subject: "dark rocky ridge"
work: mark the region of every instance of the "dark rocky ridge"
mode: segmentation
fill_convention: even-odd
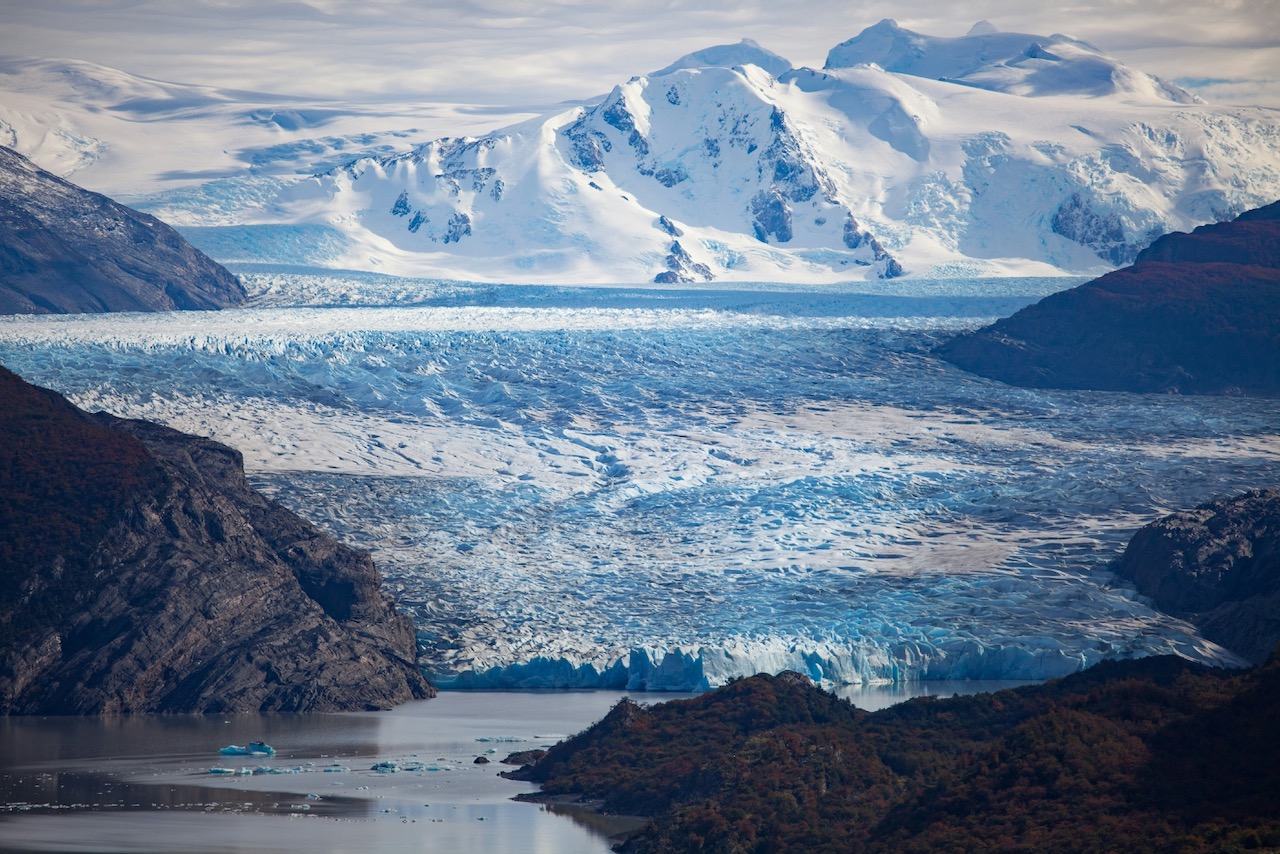
[[[1193,622],[1207,638],[1258,664],[1263,662],[1280,641],[1280,489],[1266,489],[1207,503],[1194,509],[1171,514],[1138,530],[1115,566],[1118,576],[1132,581],[1140,593],[1151,598],[1160,609]]]
[[[543,758],[507,776],[541,783],[543,795],[524,799],[595,804],[604,811],[645,815],[652,821],[619,850],[633,854],[672,854],[688,852],[885,852],[1215,852],[1280,849],[1280,741],[1274,724],[1280,708],[1280,652],[1267,666],[1247,672],[1212,670],[1172,657],[1106,662],[1060,680],[996,693],[946,699],[920,698],[871,714],[822,692],[796,673],[739,680],[694,699],[643,707],[625,700],[593,727],[551,748]]]
[[[193,247],[173,229],[158,220],[45,172],[11,149],[0,147],[0,314],[214,309],[238,305],[247,299],[243,287],[232,274]]]
[[[84,413],[53,392],[36,388],[0,367],[0,695],[0,712],[13,714],[214,713],[380,709],[435,693],[416,668],[414,626],[380,589],[380,577],[368,555],[342,545],[252,489],[245,480],[240,453],[220,444],[149,423]]]
[[[1280,396],[1280,206],[1279,202],[1244,214],[1232,222],[1198,227],[1191,234],[1175,233],[1161,237],[1139,255],[1133,265],[1072,289],[1050,296],[990,326],[956,338],[938,348],[937,354],[966,370],[1013,385],[1121,391]]]

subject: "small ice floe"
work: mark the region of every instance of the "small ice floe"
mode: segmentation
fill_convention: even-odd
[[[278,775],[299,774],[304,773],[302,767],[286,768],[279,768],[270,766],[260,765],[253,769],[253,775]]]
[[[345,773],[350,771],[349,767],[335,763],[322,769],[324,773]]]
[[[274,748],[264,742],[258,741],[252,741],[246,746],[231,744],[219,750],[220,755],[237,756],[261,755],[270,756],[274,756],[276,752]]]
[[[401,767],[396,763],[392,761],[380,761],[371,766],[370,770],[381,773],[395,773],[401,771]]]
[[[233,775],[237,773],[235,769],[223,767],[211,767],[209,770],[209,774],[214,775]]]
[[[407,772],[423,771],[425,768],[425,763],[418,761],[410,761],[400,765],[400,770]]]
[[[520,737],[508,735],[501,735],[499,736],[481,736],[476,739],[477,742],[481,742],[488,743],[492,742],[497,743],[514,743],[525,742],[527,739]]]

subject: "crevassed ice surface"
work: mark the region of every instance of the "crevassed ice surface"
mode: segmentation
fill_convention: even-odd
[[[607,687],[692,691],[760,670],[798,669],[831,684],[922,679],[1033,679],[1062,675],[1107,657],[1176,652],[1200,660],[1233,664],[1234,657],[1112,584],[1107,566],[1137,527],[1166,511],[1275,481],[1280,468],[1280,403],[1266,400],[1014,389],[962,373],[928,355],[932,345],[1074,282],[1033,280],[886,283],[815,289],[689,290],[483,286],[257,269],[248,277],[259,307],[228,312],[0,319],[0,361],[32,381],[59,389],[81,406],[163,421],[240,447],[253,481],[274,497],[374,556],[403,608],[416,618],[425,668],[442,687]]]

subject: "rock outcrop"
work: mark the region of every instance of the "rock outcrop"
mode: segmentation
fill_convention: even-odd
[[[1280,396],[1280,206],[1279,202],[1244,214],[1232,222],[1199,227],[1190,234],[1174,233],[1160,238],[1140,254],[1133,265],[1073,289],[1050,296],[986,328],[956,337],[936,352],[965,370],[1015,385],[1046,388],[1070,388],[1146,392]]]
[[[0,712],[13,714],[214,713],[380,709],[434,693],[416,667],[414,626],[380,589],[380,576],[367,554],[348,548],[250,488],[238,452],[218,443],[147,422],[84,413],[53,392],[34,387],[0,367],[0,657]]]
[[[1159,519],[1136,532],[1116,566],[1118,576],[1132,581],[1140,593],[1151,598],[1160,609],[1194,622],[1205,636],[1257,664],[1263,663],[1280,641],[1280,489],[1266,489],[1212,502]]]
[[[163,222],[45,172],[11,149],[0,147],[0,314],[214,309],[243,304],[247,295],[235,276],[199,251]]]

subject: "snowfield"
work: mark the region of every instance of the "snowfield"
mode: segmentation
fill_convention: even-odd
[[[1110,583],[1107,567],[1134,529],[1160,513],[1273,480],[1280,469],[1280,401],[1017,390],[966,375],[927,355],[932,344],[1075,282],[1049,278],[926,282],[915,295],[903,281],[815,287],[654,288],[502,286],[363,275],[346,277],[259,267],[245,274],[257,307],[220,313],[0,318],[0,361],[30,380],[62,390],[81,406],[159,420],[241,448],[252,479],[267,492],[356,545],[371,549],[400,603],[418,622],[425,667],[443,687],[623,687],[635,690],[696,690],[761,670],[798,669],[829,685],[922,679],[1037,679],[1071,672],[1104,658],[1176,652],[1204,662],[1235,663],[1234,657]]]

